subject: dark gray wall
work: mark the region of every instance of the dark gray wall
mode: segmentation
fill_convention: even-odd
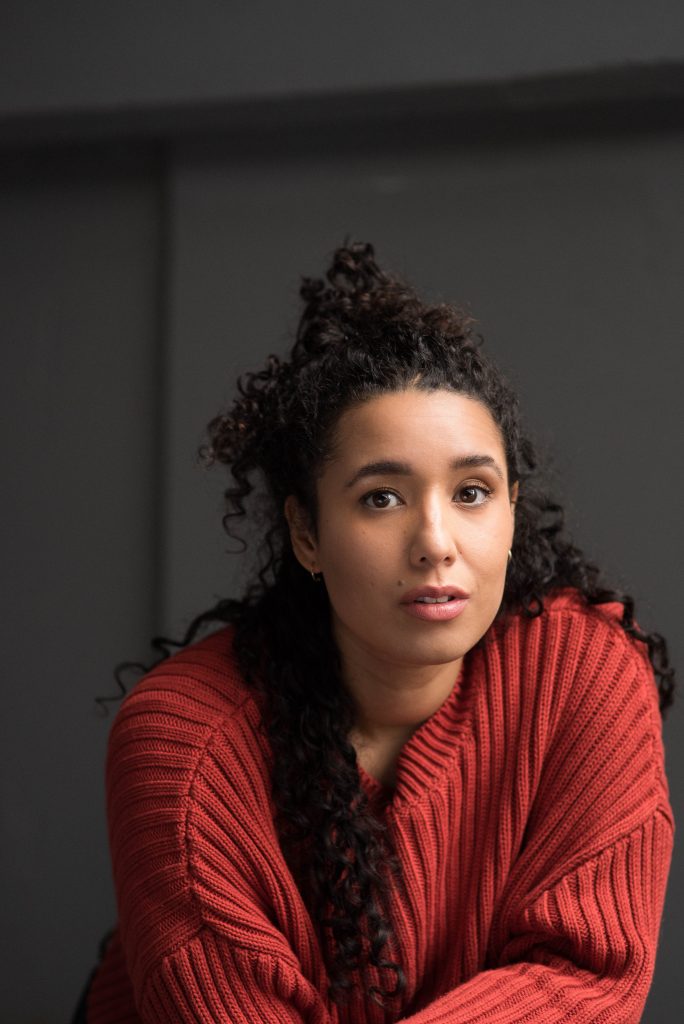
[[[2,765],[0,868],[4,930],[0,1019],[17,1024],[66,1020],[103,931],[114,914],[104,816],[103,755],[110,720],[97,716],[94,696],[116,692],[111,670],[117,661],[145,653],[153,625],[156,493],[156,414],[158,201],[154,182],[145,173],[90,169],[85,173],[38,174],[33,181],[0,179],[0,304],[2,323],[0,379],[3,422],[1,572],[6,592],[0,639],[3,667],[0,742]]]
[[[683,58],[682,6],[679,0],[575,0],[570,4],[545,0],[428,0],[400,5],[393,0],[349,0],[345,3],[304,0],[285,5],[270,1],[168,0],[165,4],[68,0],[50,5],[42,0],[4,0],[0,14],[0,114],[156,104],[397,85],[403,86],[448,81],[469,81]]]

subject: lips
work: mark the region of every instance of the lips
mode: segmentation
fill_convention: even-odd
[[[463,611],[467,604],[469,595],[460,588],[453,586],[445,586],[437,587],[425,586],[410,590],[404,594],[401,600],[401,606],[409,615],[422,621],[436,623],[449,621],[457,617]]]
[[[450,600],[466,600],[470,595],[462,589],[455,586],[446,585],[448,586],[425,586],[412,589],[405,593],[401,599],[401,604],[410,604],[418,601],[422,603],[421,599],[428,599],[423,603],[430,604],[437,602],[443,603]]]

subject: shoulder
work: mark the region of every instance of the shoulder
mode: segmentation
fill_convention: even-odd
[[[539,615],[510,614],[496,621],[484,643],[488,687],[507,713],[505,743],[514,750],[516,796],[527,809],[520,869],[528,885],[546,885],[646,826],[659,813],[672,825],[657,689],[646,645],[630,636],[622,626],[623,607],[618,603],[590,605],[578,591],[566,589],[547,596]]]
[[[622,625],[623,607],[618,601],[599,604],[590,604],[581,592],[573,587],[563,587],[551,591],[543,597],[542,605],[538,614],[528,614],[520,610],[503,613],[496,619],[493,628],[501,630],[516,629],[523,631],[532,624],[547,628],[562,622],[575,629],[587,627],[591,631],[597,630],[605,635],[612,634],[616,636],[625,635]]]
[[[486,644],[495,649],[505,650],[524,649],[529,656],[538,655],[551,670],[574,661],[580,661],[584,669],[590,671],[601,664],[610,651],[614,651],[652,676],[646,645],[628,634],[622,626],[623,606],[618,602],[591,605],[576,588],[562,588],[545,595],[539,614],[531,615],[519,610],[502,614],[494,623],[483,639]]]
[[[173,730],[182,721],[188,730],[200,734],[230,720],[241,712],[250,711],[255,703],[255,695],[242,678],[233,649],[233,627],[224,627],[201,640],[179,651],[155,666],[143,676],[125,698],[117,715],[115,725],[120,727],[121,723],[141,715],[153,717],[161,730],[166,723]]]
[[[587,856],[643,824],[658,809],[671,819],[657,687],[645,645],[628,635],[621,624],[623,607],[619,604],[589,605],[578,591],[563,590],[546,597],[539,615],[532,617],[517,612],[498,619],[483,639],[484,689],[483,703],[488,710],[500,706],[506,722],[502,730],[507,746],[516,752],[516,782],[531,804],[526,829],[545,863],[558,857],[558,837]]]
[[[207,718],[228,714],[243,702],[248,693],[246,685],[239,671],[233,649],[233,627],[224,627],[204,638],[180,650],[155,666],[139,681],[125,699],[121,709],[156,699],[171,701],[174,694],[179,701],[185,699],[203,706]]]
[[[228,752],[234,761],[247,764],[252,772],[265,775],[268,753],[256,694],[245,682],[238,668],[233,650],[232,628],[224,628],[164,660],[142,678],[124,700],[111,729],[107,754],[107,773],[110,798],[115,801],[117,792],[124,798],[130,786],[164,777],[168,780],[169,796],[172,788],[178,800],[182,801],[207,751],[220,749]]]
[[[548,727],[572,719],[592,721],[597,729],[603,722],[637,718],[654,739],[660,735],[661,729],[657,688],[646,645],[628,634],[622,626],[623,606],[618,602],[591,606],[575,588],[563,588],[545,596],[541,612],[532,618],[521,611],[506,614],[497,619],[482,642],[487,659],[500,667],[510,686],[519,688],[521,701],[533,698],[548,709]]]
[[[198,862],[194,850],[201,836],[216,835],[216,822],[221,821],[227,834],[243,833],[243,847],[257,835],[273,832],[270,786],[271,753],[255,694],[239,673],[233,651],[232,630],[224,628],[165,660],[141,679],[124,701],[110,731],[106,765],[107,803],[111,843],[116,855],[127,849],[131,836],[136,836],[136,848],[145,847],[148,866],[165,857],[171,878],[171,862],[179,880],[187,880],[188,864]],[[220,857],[226,856],[224,841]]]

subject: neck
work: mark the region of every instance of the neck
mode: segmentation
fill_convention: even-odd
[[[338,643],[341,655],[343,680],[352,697],[355,709],[355,734],[370,741],[403,736],[406,740],[419,726],[433,715],[449,696],[459,673],[463,658],[440,665],[407,665],[388,662],[339,638]]]
[[[341,649],[343,678],[352,697],[355,709],[355,719],[349,738],[355,748],[359,763],[367,773],[390,789],[395,784],[398,761],[402,749],[417,729],[436,712],[450,694],[461,667],[462,659],[439,666],[414,666],[388,665],[366,657],[359,657],[359,652]]]

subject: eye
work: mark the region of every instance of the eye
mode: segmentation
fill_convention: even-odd
[[[361,502],[364,506],[374,509],[384,509],[397,507],[402,503],[399,497],[395,492],[388,490],[375,490],[363,496]]]
[[[457,492],[458,500],[463,504],[476,507],[482,505],[489,500],[493,492],[491,489],[483,484],[469,484],[460,488]]]

